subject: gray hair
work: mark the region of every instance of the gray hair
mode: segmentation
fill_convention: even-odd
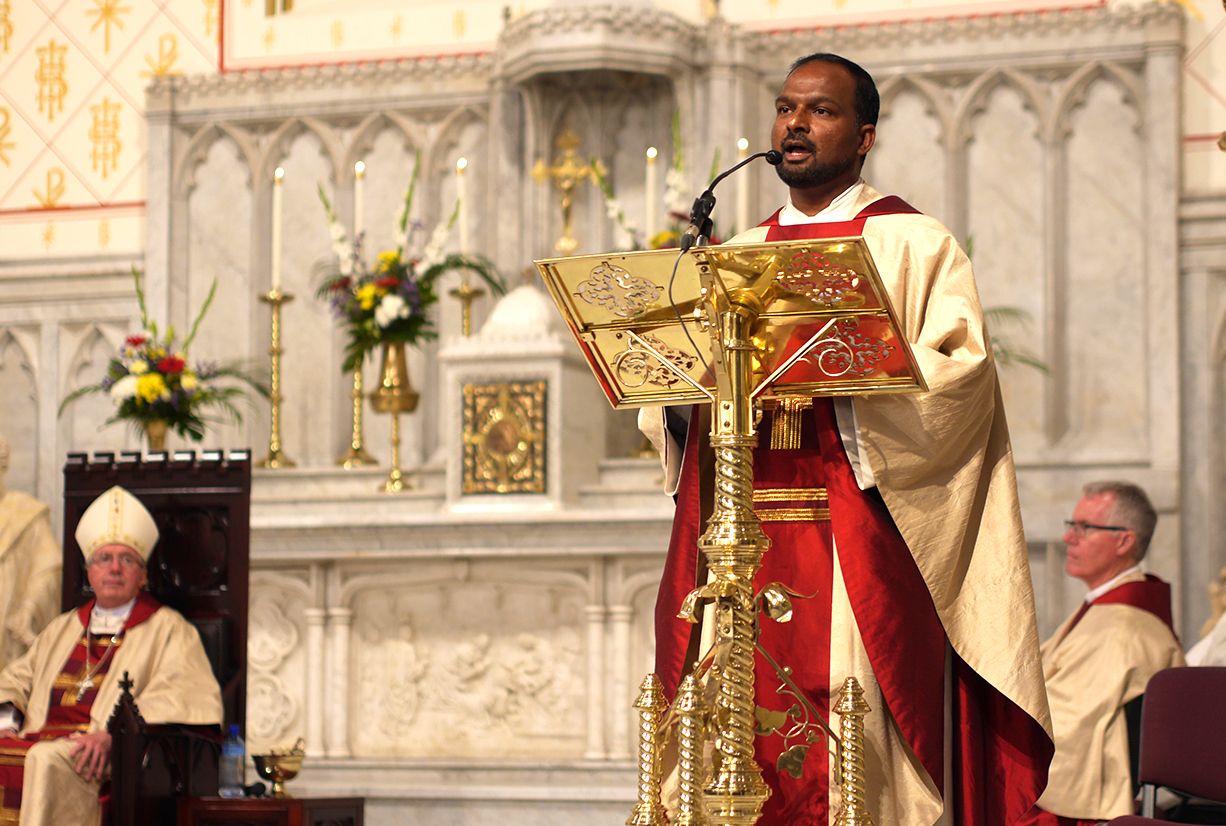
[[[1086,484],[1083,488],[1083,496],[1111,495],[1113,499],[1111,512],[1114,519],[1136,534],[1137,546],[1134,558],[1139,562],[1146,554],[1155,529],[1157,514],[1149,498],[1143,489],[1132,483],[1120,481],[1102,481]]]

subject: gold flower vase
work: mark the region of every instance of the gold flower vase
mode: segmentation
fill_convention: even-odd
[[[399,414],[415,411],[420,395],[411,387],[407,367],[406,346],[404,342],[385,342],[382,347],[382,357],[379,384],[370,394],[372,407],[377,412],[391,414],[391,467],[388,478],[379,488],[384,493],[398,493],[412,486],[404,480],[400,465],[400,441]]]
[[[166,441],[168,430],[168,425],[165,420],[155,419],[143,423],[143,433],[147,442],[148,451],[152,453],[163,452],[166,450]]]

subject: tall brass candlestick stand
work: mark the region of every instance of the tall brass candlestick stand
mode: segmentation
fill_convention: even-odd
[[[293,300],[293,295],[275,289],[259,296],[261,301],[270,305],[271,310],[270,357],[270,434],[268,455],[257,463],[260,468],[279,469],[296,467],[296,463],[282,452],[280,415],[282,398],[280,381],[281,373],[281,306]]]
[[[408,377],[406,355],[404,342],[390,342],[383,345],[379,386],[370,395],[372,407],[378,412],[391,414],[391,467],[387,480],[378,489],[386,493],[398,493],[412,487],[404,478],[400,466],[400,442],[399,413],[415,411],[420,395],[412,388]]]
[[[471,310],[472,301],[483,295],[485,291],[477,287],[472,286],[466,278],[459,287],[449,291],[449,295],[459,300],[462,308],[462,332],[465,337],[471,336],[472,323]]]
[[[376,465],[377,461],[364,449],[363,418],[363,366],[360,362],[353,372],[352,381],[352,425],[351,436],[348,451],[336,461],[338,465],[348,470],[358,467]]]

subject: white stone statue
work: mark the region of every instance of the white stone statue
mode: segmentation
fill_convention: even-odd
[[[62,562],[61,549],[52,532],[48,506],[26,493],[6,489],[5,482],[9,466],[10,448],[6,438],[0,434],[0,668],[23,653],[41,630],[58,612]]]

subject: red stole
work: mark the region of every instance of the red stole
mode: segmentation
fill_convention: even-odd
[[[762,643],[782,665],[794,667],[797,682],[824,715],[828,710],[830,594],[832,568],[831,533],[837,541],[846,592],[883,697],[905,740],[939,790],[944,790],[944,678],[946,638],[922,575],[877,493],[860,491],[843,448],[829,399],[814,400],[815,444],[808,434],[799,451],[755,450],[755,487],[827,487],[831,526],[816,523],[763,524],[772,541],[755,586],[778,580],[804,594],[817,593],[817,598],[797,601],[794,618],[786,626],[763,620]],[[959,826],[1009,826],[1029,809],[1045,785],[1053,747],[1042,727],[951,653],[954,686],[951,800]],[[671,697],[685,668],[690,625],[674,617],[685,594],[696,585],[701,506],[697,469],[699,441],[708,435],[691,425],[678,491],[676,516],[656,608],[657,672]],[[826,822],[827,766],[822,748],[811,748],[801,779],[777,775],[774,762],[782,744],[778,735],[759,739],[757,759],[772,790],[761,825]],[[768,241],[861,235],[868,217],[917,211],[893,195],[872,203],[850,221],[778,226],[778,212],[765,222]],[[756,668],[759,706],[787,708],[773,693],[779,682],[760,657]]]
[[[1146,574],[1145,580],[1124,583],[1110,590],[1093,601],[1092,605],[1125,604],[1149,612],[1161,620],[1178,639],[1173,623],[1170,585],[1153,574]]]
[[[73,648],[52,685],[50,702],[46,720],[42,728],[15,738],[0,738],[0,824],[10,815],[14,820],[20,809],[25,753],[38,741],[58,738],[88,729],[93,703],[106,679],[111,666],[128,630],[146,620],[161,607],[159,602],[143,590],[122,629],[115,639],[105,636],[97,638],[85,633],[95,601],[91,601],[76,611],[83,630],[81,640]],[[88,674],[92,677],[93,685],[78,695],[79,685]],[[87,640],[90,646],[87,668],[86,651]]]

